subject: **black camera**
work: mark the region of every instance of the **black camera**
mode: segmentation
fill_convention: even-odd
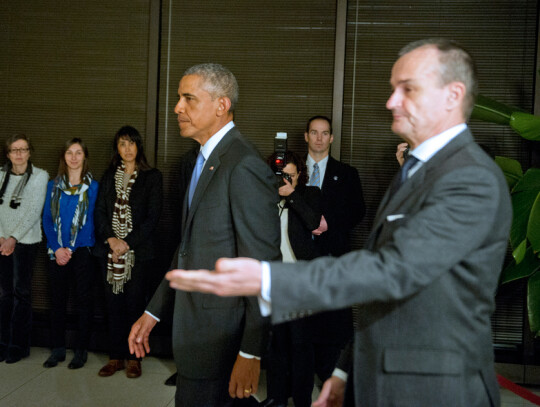
[[[280,182],[280,186],[285,185],[285,182],[282,180],[287,180],[291,185],[292,183],[292,179],[290,174],[283,172],[282,173],[282,174]]]
[[[277,132],[274,141],[274,146],[275,158],[273,168],[275,169],[275,173],[278,179],[280,186],[285,185],[283,178],[286,178],[291,183],[290,176],[287,174],[283,173],[283,169],[285,166],[285,153],[287,150],[287,133],[283,132]]]

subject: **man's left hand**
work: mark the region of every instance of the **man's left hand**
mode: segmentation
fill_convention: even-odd
[[[238,355],[232,371],[229,386],[229,395],[234,398],[247,398],[256,393],[257,392],[260,372],[260,360],[253,358],[248,359]]]

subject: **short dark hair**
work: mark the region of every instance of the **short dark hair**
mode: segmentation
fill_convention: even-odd
[[[466,88],[466,92],[463,105],[463,112],[465,119],[469,118],[472,112],[478,92],[477,69],[474,61],[471,55],[465,48],[455,41],[442,38],[433,38],[415,41],[402,48],[399,53],[400,57],[420,47],[429,46],[435,47],[439,52],[439,73],[442,86],[455,81],[464,83]]]
[[[298,181],[298,185],[303,185],[307,184],[309,178],[305,162],[300,155],[292,151],[288,150],[284,153],[284,160],[283,166],[286,166],[287,164],[291,164],[295,165],[299,174]],[[276,164],[277,152],[273,152],[267,159],[267,163],[270,167],[274,173],[278,171]]]
[[[144,152],[143,141],[141,136],[137,129],[131,126],[127,125],[120,128],[116,133],[113,142],[113,156],[111,160],[110,167],[117,168],[120,164],[122,160],[120,155],[118,151],[118,143],[120,139],[127,139],[135,143],[137,147],[136,165],[139,169],[144,170],[151,168],[147,160]]]
[[[68,170],[67,165],[65,159],[65,155],[67,151],[71,146],[75,144],[79,144],[83,151],[85,156],[82,169],[81,176],[81,181],[85,177],[89,170],[88,160],[89,156],[88,148],[81,138],[73,138],[67,141],[66,141],[62,149],[59,159],[58,176],[65,176],[68,174]]]
[[[213,100],[220,97],[227,97],[231,102],[229,112],[234,114],[239,96],[239,89],[237,81],[233,73],[228,69],[220,64],[212,63],[205,63],[190,67],[184,72],[183,76],[192,75],[198,75],[204,80],[204,88],[211,96]]]
[[[316,120],[323,120],[328,122],[330,129],[330,133],[333,134],[332,126],[332,122],[331,119],[326,116],[322,115],[317,115],[308,119],[306,127],[306,133],[309,133],[310,126],[313,121]]]
[[[24,134],[20,133],[16,133],[6,139],[4,147],[6,157],[9,154],[11,147],[12,144],[17,141],[22,140],[26,141],[29,149],[33,153],[34,149],[29,137]]]

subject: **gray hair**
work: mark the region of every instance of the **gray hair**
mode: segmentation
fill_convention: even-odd
[[[239,92],[237,80],[231,71],[219,64],[211,63],[205,63],[190,67],[184,72],[184,76],[191,75],[198,75],[203,79],[204,83],[203,87],[212,97],[214,99],[221,97],[226,97],[230,99],[231,105],[229,112],[233,113],[238,102]]]
[[[472,112],[478,91],[477,70],[472,56],[460,45],[454,41],[446,39],[433,38],[415,41],[402,48],[399,53],[400,57],[420,47],[429,46],[435,47],[439,52],[439,71],[441,83],[443,86],[455,81],[463,83],[466,88],[466,92],[463,105],[463,113],[467,121]]]

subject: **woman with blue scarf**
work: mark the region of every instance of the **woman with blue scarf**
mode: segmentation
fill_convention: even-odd
[[[43,227],[47,240],[48,253],[50,258],[49,267],[49,277],[52,307],[51,312],[51,331],[52,353],[42,366],[49,368],[56,366],[58,362],[66,360],[65,334],[66,330],[66,310],[69,287],[74,290],[74,298],[78,316],[78,333],[73,359],[67,368],[76,369],[83,367],[87,359],[87,350],[90,333],[92,314],[92,259],[90,250],[95,244],[93,215],[98,191],[98,183],[94,180],[88,169],[88,150],[82,139],[74,138],[65,143],[60,160],[57,178],[48,182],[43,218]]]

